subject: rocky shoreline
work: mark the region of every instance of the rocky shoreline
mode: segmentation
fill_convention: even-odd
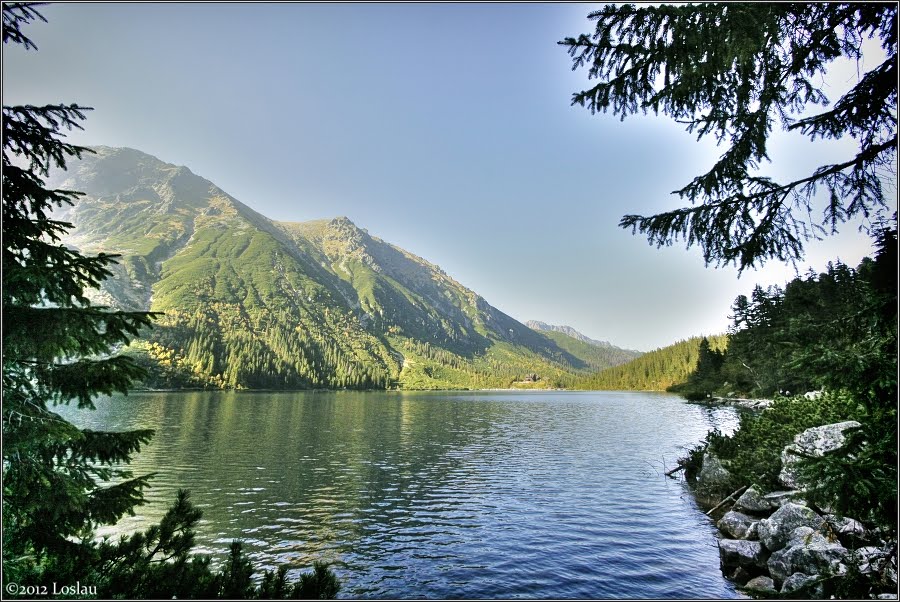
[[[756,399],[728,397],[710,397],[704,400],[692,401],[688,402],[709,407],[729,406],[744,410],[761,411],[771,406],[774,400],[768,399]]]
[[[801,433],[782,451],[782,469],[778,480],[785,489],[778,491],[761,491],[755,486],[743,488],[724,499],[716,522],[721,538],[719,542],[720,565],[724,574],[748,594],[758,597],[805,597],[819,599],[831,596],[843,580],[865,578],[878,585],[869,595],[874,599],[897,599],[897,551],[896,534],[887,534],[870,529],[854,518],[838,516],[827,509],[814,508],[804,500],[803,490],[798,488],[795,464],[798,454],[820,456],[843,445],[845,431],[860,424],[850,421],[812,428]],[[708,452],[704,456],[701,468],[690,484],[700,503],[704,503],[704,492],[720,490],[731,476],[718,458]]]

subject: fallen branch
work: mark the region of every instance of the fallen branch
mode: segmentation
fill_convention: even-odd
[[[741,493],[749,487],[745,485],[739,489],[728,496],[707,512],[706,513],[707,516],[711,515],[714,511],[718,509],[726,503],[737,495],[741,494]]]
[[[672,469],[666,472],[665,471],[665,476],[671,476],[675,473],[683,469],[687,466],[683,464],[679,464],[679,465]]]

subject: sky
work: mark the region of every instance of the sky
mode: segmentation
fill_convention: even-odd
[[[30,52],[10,43],[3,47],[3,104],[76,103],[92,107],[82,131],[69,134],[72,143],[131,147],[191,170],[271,219],[297,221],[346,216],[371,234],[425,258],[514,318],[569,325],[590,337],[644,352],[693,336],[725,332],[733,299],[760,285],[783,284],[798,274],[794,267],[771,261],[758,270],[706,267],[699,251],[677,244],[659,250],[617,225],[623,214],[652,214],[682,206],[673,192],[710,167],[724,149],[688,133],[666,115],[620,118],[571,105],[572,94],[593,85],[585,70],[572,71],[572,60],[557,41],[594,30],[586,15],[598,5],[575,3],[450,4],[64,3],[40,8],[48,23],[36,22],[23,28],[40,50]],[[852,143],[811,143],[780,131],[773,139],[766,173],[778,179],[801,175],[853,152]],[[839,236],[809,244],[800,274],[839,259],[852,266],[873,250],[870,239],[848,223]],[[839,64],[824,83],[832,101],[852,85],[869,64]]]

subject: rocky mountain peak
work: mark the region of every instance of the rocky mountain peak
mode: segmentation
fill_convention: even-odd
[[[566,335],[586,343],[599,347],[612,347],[612,344],[606,341],[601,341],[590,338],[571,327],[567,325],[552,325],[541,321],[533,320],[529,320],[524,324],[533,330],[540,332],[559,332]]]
[[[347,216],[339,216],[329,221],[322,234],[322,245],[327,255],[333,259],[342,258],[355,258],[370,266],[374,266],[374,261],[369,252],[372,240],[365,230],[358,228]]]
[[[91,146],[92,153],[85,153],[80,161],[72,161],[68,171],[52,170],[47,183],[53,187],[77,190],[97,199],[114,199],[124,202],[135,200],[168,201],[179,198],[193,204],[208,197],[213,186],[210,182],[194,174],[186,167],[166,163],[149,154],[130,148]]]
[[[346,216],[337,216],[330,220],[329,227],[334,228],[341,228],[358,229],[356,225]]]

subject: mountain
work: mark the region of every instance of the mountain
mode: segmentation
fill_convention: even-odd
[[[623,364],[607,368],[579,380],[574,384],[573,388],[592,390],[645,390],[662,391],[672,386],[684,383],[697,366],[700,343],[704,337],[693,337],[668,346],[654,350]],[[723,350],[727,345],[727,336],[723,335],[707,336],[712,349]]]
[[[606,341],[599,341],[586,336],[569,326],[550,325],[540,321],[532,320],[525,323],[531,329],[541,333],[557,343],[562,348],[581,357],[585,358],[594,370],[598,371],[608,367],[623,364],[641,356],[643,352],[619,348]]]
[[[50,186],[83,191],[83,198],[56,216],[74,224],[65,242],[87,253],[107,252],[121,255],[120,263],[95,297],[99,302],[118,307],[163,312],[161,319],[128,351],[153,370],[149,386],[203,386],[265,388],[354,387],[460,388],[508,386],[522,380],[537,381],[543,386],[567,386],[579,376],[617,362],[587,353],[580,341],[538,333],[498,310],[429,262],[371,235],[345,217],[302,223],[276,222],[261,215],[185,167],[174,166],[134,149],[96,147],[81,160],[70,161],[68,171],[51,173]]]
[[[525,323],[531,329],[541,332],[558,332],[585,343],[599,347],[612,347],[611,343],[604,341],[600,341],[590,338],[571,327],[566,325],[552,325],[536,320],[530,320]]]

